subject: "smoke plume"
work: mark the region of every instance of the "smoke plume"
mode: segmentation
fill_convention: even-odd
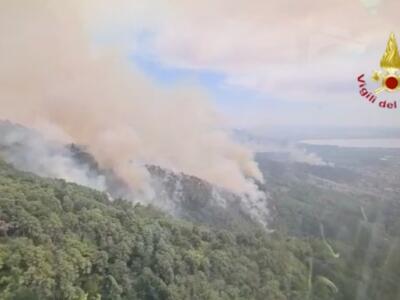
[[[256,133],[247,132],[243,131],[236,131],[234,136],[242,145],[246,145],[246,147],[254,152],[266,152],[283,153],[287,154],[287,159],[293,162],[303,163],[311,165],[322,166],[334,166],[334,164],[326,161],[315,153],[309,151],[305,147],[298,143],[281,140],[273,139],[267,137]]]
[[[329,162],[324,161],[322,158],[315,153],[311,152],[309,152],[305,149],[295,145],[292,145],[288,146],[288,151],[290,159],[295,162],[304,163],[311,165],[320,166],[334,166],[334,164]]]
[[[140,189],[146,185],[148,176],[144,164],[151,163],[197,176],[239,193],[250,193],[255,191],[255,185],[247,178],[263,179],[250,151],[231,141],[222,129],[223,125],[209,103],[205,92],[193,86],[169,88],[159,88],[126,60],[119,51],[105,53],[94,47],[91,38],[85,29],[87,24],[81,13],[80,3],[76,1],[58,1],[44,0],[38,1],[2,0],[0,6],[0,118],[10,120],[38,130],[60,141],[85,145],[103,167],[112,169],[132,187]]]

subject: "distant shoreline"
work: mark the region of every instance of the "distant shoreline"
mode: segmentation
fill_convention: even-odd
[[[362,138],[356,139],[316,139],[302,140],[298,143],[309,145],[318,146],[334,146],[350,148],[385,148],[400,149],[400,138],[380,138],[374,139],[368,138],[364,139]]]

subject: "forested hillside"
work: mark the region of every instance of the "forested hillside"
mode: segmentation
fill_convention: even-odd
[[[217,231],[170,218],[152,208],[139,205],[134,206],[122,200],[109,201],[106,195],[74,184],[68,184],[61,180],[43,179],[31,174],[20,172],[0,161],[0,299],[7,299],[247,299],[307,299],[309,291],[309,270],[308,261],[313,249],[308,243],[299,240],[267,234],[263,232]]]
[[[400,278],[400,257],[399,230],[400,208],[394,194],[383,201],[347,190],[338,191],[332,188],[333,181],[328,184],[306,176],[304,165],[297,168],[293,164],[287,175],[281,165],[261,160],[261,167],[274,175],[265,174],[268,183],[265,187],[272,195],[274,220],[270,225],[275,232],[269,233],[259,227],[232,223],[229,230],[222,230],[214,224],[194,223],[173,218],[154,208],[128,202],[122,199],[110,200],[106,194],[58,179],[48,179],[20,171],[0,160],[0,299],[185,299],[302,300],[398,300]],[[329,173],[329,169],[320,170]]]

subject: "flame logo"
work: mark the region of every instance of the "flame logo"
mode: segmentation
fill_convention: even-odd
[[[395,37],[393,33],[391,33],[387,45],[386,50],[381,60],[380,65],[383,68],[393,68],[400,69],[400,57],[397,43]]]

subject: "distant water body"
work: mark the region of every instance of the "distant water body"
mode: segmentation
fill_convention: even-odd
[[[367,148],[400,148],[400,138],[395,138],[391,139],[320,139],[304,140],[300,143],[311,145],[320,145],[335,146],[344,147]]]

